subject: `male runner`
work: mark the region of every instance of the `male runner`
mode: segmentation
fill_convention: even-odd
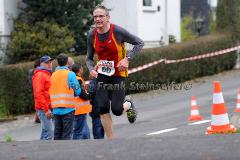
[[[127,112],[128,119],[130,123],[134,123],[136,119],[137,113],[134,106],[133,102],[129,99],[124,100],[125,94],[124,88],[116,86],[123,86],[120,84],[125,84],[125,80],[128,75],[128,69],[129,63],[137,53],[139,53],[143,46],[144,46],[144,42],[139,38],[131,34],[127,31],[119,26],[110,23],[110,17],[108,9],[102,5],[98,5],[94,8],[93,15],[95,25],[95,29],[90,32],[88,38],[88,43],[86,63],[91,75],[92,76],[97,78],[97,91],[96,95],[98,106],[100,107],[101,121],[107,136],[110,139],[114,138],[112,127],[112,119],[110,113],[110,105],[113,114],[117,116],[121,116],[124,111]],[[125,42],[129,43],[134,45],[133,49],[127,53],[125,49]],[[95,64],[93,58],[95,52],[98,58],[98,62],[95,69]]]

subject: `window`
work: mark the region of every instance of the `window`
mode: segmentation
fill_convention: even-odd
[[[143,1],[142,5],[143,3],[143,11],[146,12],[156,12],[156,10],[155,1],[153,0],[143,0],[142,3]]]
[[[146,6],[151,7],[152,5],[152,0],[143,0],[143,6]]]

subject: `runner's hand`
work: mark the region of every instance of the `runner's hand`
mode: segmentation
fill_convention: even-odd
[[[123,71],[127,70],[128,66],[129,66],[129,62],[126,57],[124,59],[120,60],[117,66],[119,69],[119,71]]]
[[[98,74],[95,70],[91,70],[90,75],[95,78],[97,78]]]
[[[45,113],[46,117],[49,119],[50,119],[52,118],[52,114],[50,110],[49,111]]]

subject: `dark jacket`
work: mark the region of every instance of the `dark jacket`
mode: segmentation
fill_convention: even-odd
[[[97,88],[96,79],[94,79],[90,81],[89,85],[88,89],[89,87],[90,101],[90,102],[92,106],[92,113],[91,111],[90,115],[93,119],[96,118],[100,118],[100,109],[97,104],[96,93]]]

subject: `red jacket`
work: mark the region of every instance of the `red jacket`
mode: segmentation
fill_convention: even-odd
[[[51,72],[45,69],[42,69],[39,68],[35,69],[32,79],[33,88],[34,98],[35,105],[35,109],[38,110],[42,109],[45,113],[46,112],[51,109],[51,104],[49,92],[51,77]]]

